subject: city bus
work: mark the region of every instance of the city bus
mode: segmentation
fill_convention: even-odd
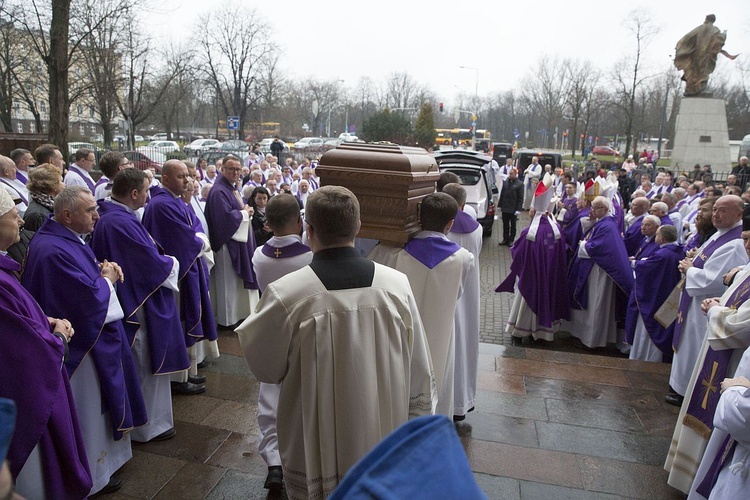
[[[436,137],[435,144],[439,146],[449,146],[454,145],[461,148],[470,148],[472,144],[472,129],[455,128],[453,129],[436,129]],[[476,149],[483,149],[491,144],[491,132],[485,129],[476,129]]]

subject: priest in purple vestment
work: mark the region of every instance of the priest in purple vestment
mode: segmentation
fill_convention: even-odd
[[[548,172],[537,186],[532,204],[533,209],[531,225],[524,229],[511,249],[512,261],[508,277],[496,288],[496,292],[516,292],[506,330],[525,344],[529,343],[533,340],[553,341],[562,319],[570,320],[570,297],[566,276],[567,264],[565,244],[560,227],[550,214],[549,209],[550,202],[555,193],[551,176]]]
[[[133,351],[145,399],[148,403],[149,423],[133,432],[133,439],[139,441],[162,440],[174,435],[169,377],[164,375],[187,370],[190,365],[173,291],[177,291],[178,260],[163,254],[137,217],[135,211],[144,206],[148,193],[149,181],[145,173],[136,169],[126,169],[115,175],[110,199],[98,201],[100,218],[96,226],[91,246],[98,259],[117,261],[129,279],[118,286],[117,292],[124,311],[123,324]]]
[[[567,325],[568,331],[582,342],[587,348],[602,347],[618,341],[616,320],[624,319],[624,315],[628,297],[632,289],[633,281],[632,271],[616,221],[610,214],[610,200],[603,196],[598,196],[592,201],[590,219],[593,225],[586,233],[578,248],[569,271],[569,282],[572,294],[573,317],[571,323]]]
[[[683,246],[678,243],[677,229],[669,225],[659,227],[655,236],[656,250],[646,257],[635,262],[635,276],[634,285],[629,298],[625,327],[626,333],[626,341],[631,345],[630,358],[646,361],[659,361],[670,362],[672,358],[672,339],[674,328],[674,322],[666,328],[653,317],[667,299],[682,277],[677,267],[685,254]]]
[[[216,282],[216,312],[219,325],[231,326],[248,317],[258,299],[257,284],[251,260],[256,247],[250,220],[254,212],[252,207],[245,204],[236,186],[241,176],[241,159],[230,155],[224,158],[221,177],[209,192],[206,203],[205,212],[212,249],[215,253],[216,265],[213,271]]]
[[[20,265],[6,255],[7,248],[19,241],[19,230],[23,223],[9,194],[0,189],[0,377],[7,382],[0,384],[0,397],[15,401],[17,415],[15,431],[8,451],[11,475],[17,482],[17,492],[30,498],[28,487],[48,498],[84,498],[92,488],[91,477],[71,391],[67,372],[62,365],[68,344],[75,332],[69,321],[47,317],[32,296],[20,284],[13,273],[20,270]],[[28,481],[17,479],[32,453],[39,457],[41,475],[27,474]]]
[[[644,197],[637,197],[631,202],[629,218],[629,225],[625,231],[623,237],[625,243],[626,251],[628,256],[634,256],[643,239],[641,231],[641,226],[643,219],[648,213],[650,207],[650,203],[648,199]]]
[[[210,243],[205,234],[196,232],[195,215],[181,198],[189,187],[189,178],[187,166],[179,160],[168,160],[163,167],[162,187],[151,187],[151,200],[146,207],[143,218],[143,225],[166,254],[175,257],[179,263],[179,307],[186,347],[192,348],[196,342],[204,340],[216,340],[218,336],[209,293],[209,273],[203,255],[210,250]],[[191,365],[191,375],[197,375],[197,369]]]
[[[124,433],[147,422],[146,411],[128,340],[122,325],[123,312],[116,295],[115,285],[123,280],[121,268],[114,262],[98,261],[84,238],[91,233],[98,218],[96,201],[86,187],[75,186],[63,189],[55,199],[54,216],[47,219],[31,241],[22,282],[47,314],[69,318],[77,333],[69,345],[69,355],[65,365],[69,374],[89,458],[89,465],[94,483],[91,495],[111,485],[112,474],[132,456],[129,437]],[[100,388],[100,399],[88,397],[97,384]],[[94,439],[97,449],[90,449],[90,439]],[[90,412],[92,405],[97,405],[97,412]]]

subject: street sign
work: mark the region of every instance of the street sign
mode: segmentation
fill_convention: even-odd
[[[239,116],[228,116],[227,119],[227,130],[239,130]]]

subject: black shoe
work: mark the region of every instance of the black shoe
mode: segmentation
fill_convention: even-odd
[[[271,490],[281,490],[283,487],[283,472],[281,466],[272,466],[268,468],[268,473],[265,481],[264,488]]]
[[[499,246],[509,246],[509,244],[507,240],[505,240],[501,242],[500,241]]]
[[[112,476],[109,481],[107,485],[92,497],[97,497],[114,493],[121,489],[122,485],[122,480],[113,476]]]
[[[684,399],[684,397],[678,394],[669,394],[665,396],[665,400],[668,404],[676,406],[681,407]]]
[[[173,394],[186,395],[193,395],[200,394],[205,392],[205,385],[201,384],[194,384],[190,382],[176,383],[178,382],[171,382],[171,389]]]
[[[189,376],[188,378],[188,382],[194,384],[204,384],[206,381],[206,377],[202,375],[196,375],[194,376]]]
[[[197,368],[200,369],[206,368],[208,365],[209,364],[207,360],[205,360],[197,364]]]
[[[151,439],[149,442],[155,442],[164,441],[168,440],[172,438],[176,435],[176,432],[174,426]]]
[[[460,422],[465,420],[466,416],[464,415],[453,415],[453,422]]]

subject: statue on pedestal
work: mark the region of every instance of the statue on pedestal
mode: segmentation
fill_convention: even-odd
[[[674,62],[676,68],[683,71],[682,80],[686,82],[685,96],[699,96],[706,88],[709,76],[714,71],[719,52],[732,61],[738,56],[728,54],[723,48],[726,38],[726,31],[721,31],[713,24],[716,19],[715,15],[711,14],[706,16],[704,23],[697,27],[681,38],[677,44]]]

